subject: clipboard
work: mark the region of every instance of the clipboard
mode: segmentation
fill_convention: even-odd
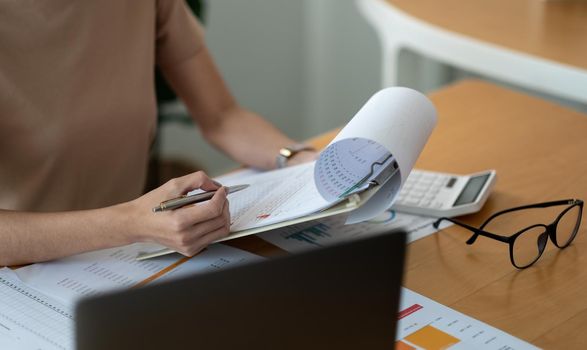
[[[274,215],[266,223],[255,226],[233,225],[235,232],[215,242],[220,242],[304,222],[340,214],[349,213],[346,223],[355,223],[370,219],[391,206],[428,139],[436,123],[436,111],[429,99],[415,90],[398,87],[392,87],[381,90],[372,96],[326,148],[322,151],[312,170],[313,176],[308,180],[307,173],[303,180],[313,182],[320,195],[312,197],[323,206],[297,216],[293,215],[278,221]],[[171,249],[162,249],[157,251],[141,253],[137,259],[143,260],[171,253]],[[287,168],[273,171],[275,175],[290,176],[290,181],[296,181],[296,174],[288,172]],[[370,185],[365,188],[359,185],[364,180]],[[375,166],[380,166],[370,178],[369,171],[373,172]],[[238,181],[245,184],[246,178]],[[360,187],[357,192],[353,192],[356,187]],[[346,197],[341,196],[348,193]]]
[[[217,243],[238,238],[256,234],[292,225],[350,212],[358,208],[369,200],[382,186],[375,185],[360,193],[353,194],[344,200],[325,210],[298,218],[281,222],[258,227],[231,233],[230,235],[214,242]],[[175,253],[174,249],[164,248],[151,252],[140,253],[135,260],[141,261],[169,254]]]

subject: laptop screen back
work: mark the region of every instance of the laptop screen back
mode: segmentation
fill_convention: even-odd
[[[169,349],[173,348],[234,350],[239,349],[393,349],[405,250],[405,234],[396,232],[345,243],[334,246],[205,274],[197,275],[184,279],[84,300],[76,308],[76,340],[78,349]]]

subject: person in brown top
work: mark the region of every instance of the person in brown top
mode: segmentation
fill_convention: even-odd
[[[145,180],[149,149],[152,143],[156,126],[156,102],[154,84],[154,66],[158,65],[176,92],[184,101],[206,140],[243,164],[265,169],[274,168],[279,148],[295,143],[259,116],[239,106],[226,87],[205,45],[202,29],[182,0],[127,0],[93,1],[54,0],[32,2],[0,1],[0,265],[10,265],[48,260],[80,252],[139,242],[156,242],[188,255],[194,255],[210,243],[229,234],[230,217],[225,190],[220,188],[211,200],[205,203],[155,215],[150,211],[154,205],[197,188],[212,190],[221,187],[201,172],[174,179],[159,188],[141,196]],[[314,156],[308,153],[295,161]]]

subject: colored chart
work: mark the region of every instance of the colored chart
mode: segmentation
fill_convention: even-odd
[[[437,219],[400,213],[389,209],[372,219],[364,222],[346,225],[346,215],[341,215],[324,218],[319,220],[286,227],[258,234],[263,239],[287,251],[294,252],[320,247],[327,246],[348,240],[393,231],[401,228],[409,233],[408,242],[424,237],[437,231],[431,224]]]
[[[512,350],[539,349],[534,346],[502,331],[454,310],[407,289],[403,287],[399,313],[395,346],[395,350],[435,350],[448,349],[453,350],[476,349],[499,350]]]
[[[308,243],[317,246],[321,246],[319,242],[321,238],[332,237],[328,232],[330,226],[324,223],[319,223],[315,225],[298,231],[288,235],[284,236],[285,239],[290,239]]]

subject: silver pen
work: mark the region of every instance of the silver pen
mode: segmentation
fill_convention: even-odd
[[[208,200],[212,198],[216,192],[216,190],[190,195],[185,195],[162,202],[157,206],[152,209],[153,212],[160,212],[169,210],[173,210],[187,205],[197,203]],[[247,184],[240,185],[225,187],[227,194],[235,193],[250,186]]]

